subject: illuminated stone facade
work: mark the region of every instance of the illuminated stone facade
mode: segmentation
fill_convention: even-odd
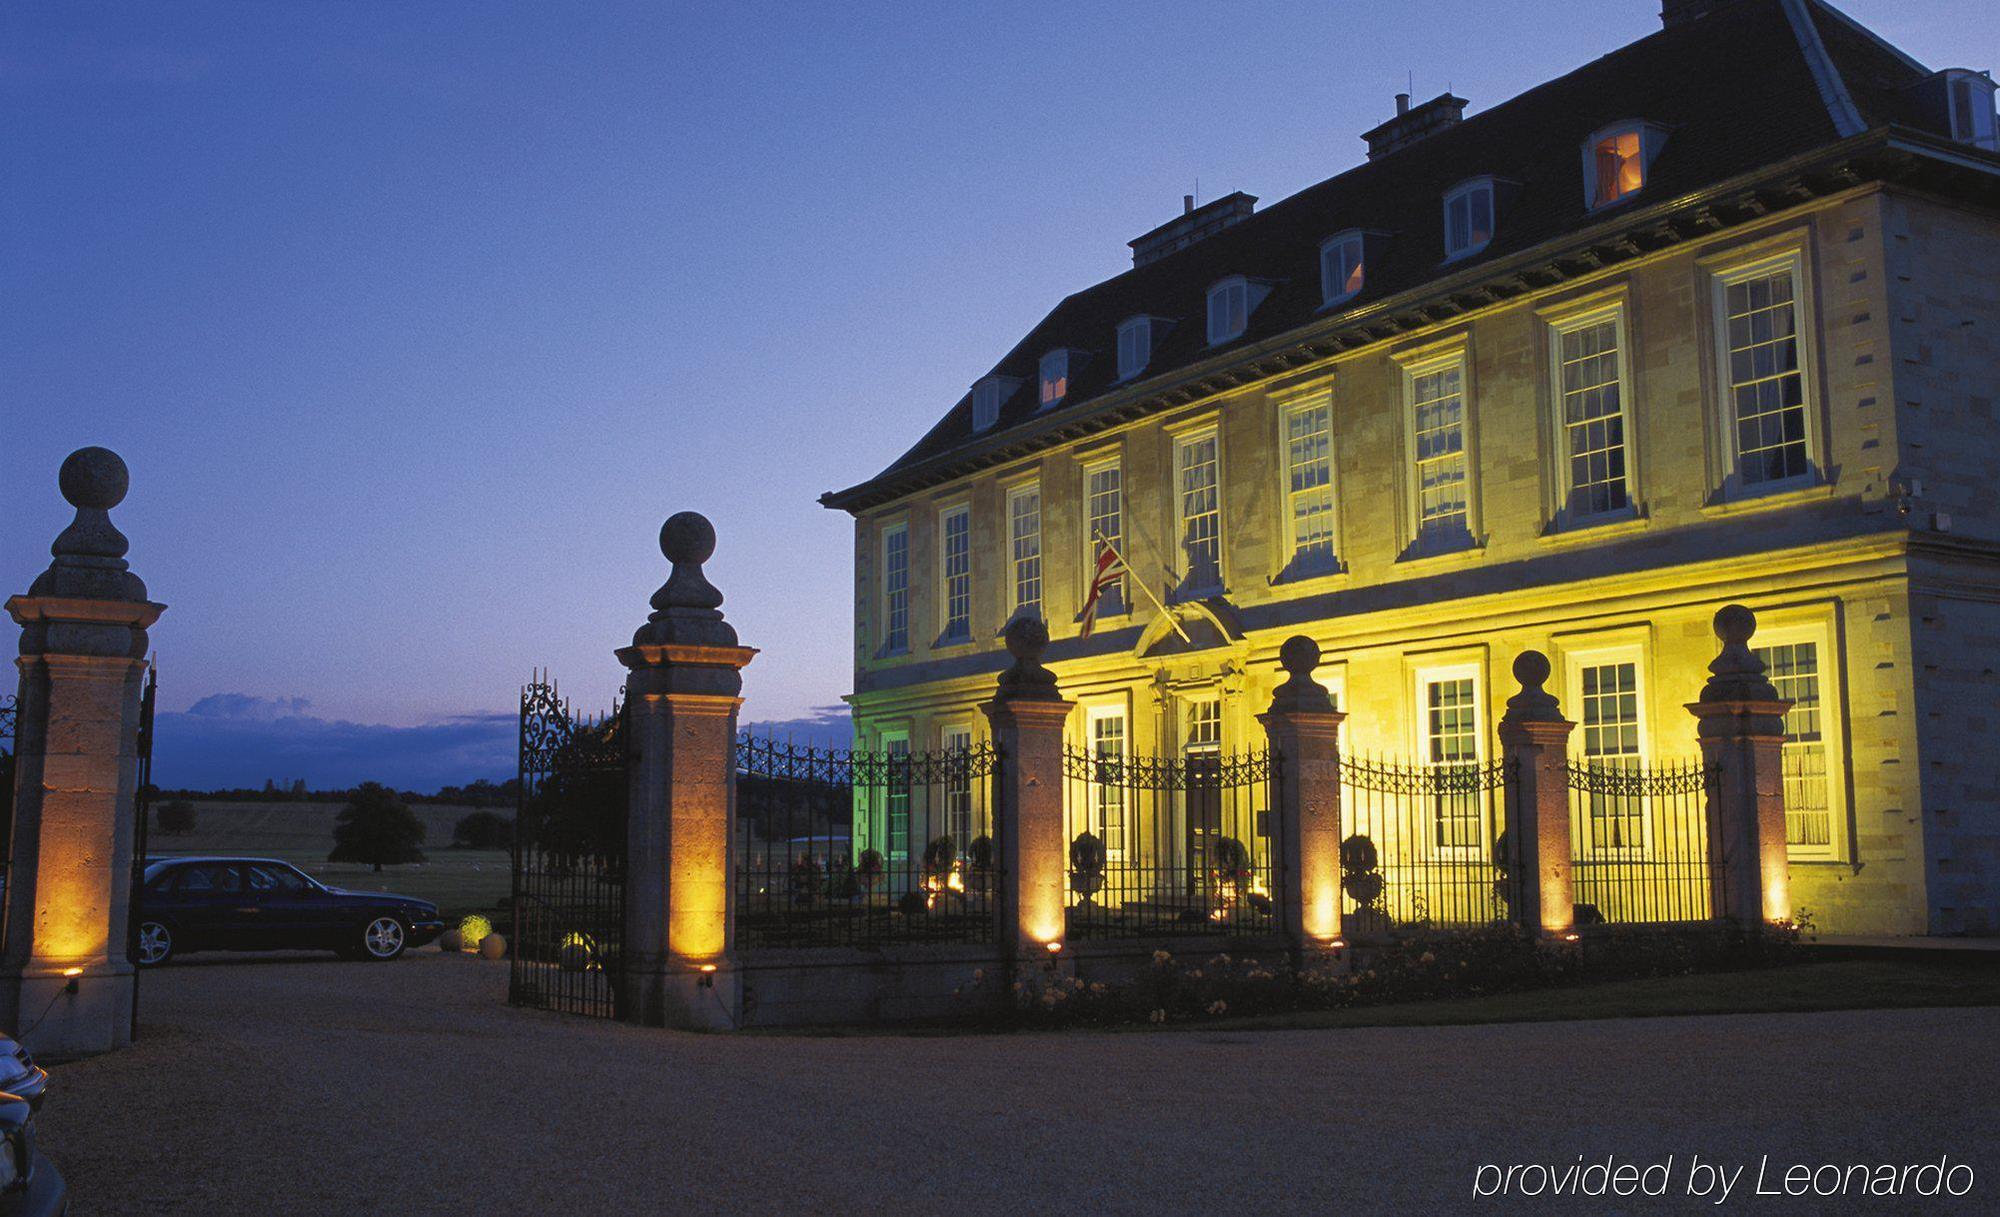
[[[2000,356],[2000,156],[1865,112],[1858,118],[1773,163],[1602,216],[1588,211],[1536,243],[1440,266],[1429,255],[1405,289],[1311,310],[1249,334],[1112,382],[1108,375],[982,433],[962,402],[915,451],[874,479],[825,500],[856,516],[855,715],[861,745],[936,748],[950,730],[988,730],[977,709],[1005,661],[1000,628],[1020,611],[1044,617],[1075,746],[1088,748],[1095,719],[1117,717],[1130,754],[1178,754],[1217,712],[1222,749],[1260,746],[1284,638],[1304,632],[1322,648],[1317,678],[1336,694],[1345,749],[1422,759],[1460,744],[1492,757],[1516,654],[1546,652],[1576,754],[1676,760],[1697,755],[1695,702],[1717,648],[1710,619],[1730,601],[1756,610],[1758,652],[1787,699],[1791,899],[1829,933],[1909,934],[2000,929],[2000,805],[1983,748],[2000,693],[2000,516],[1990,492]],[[1716,38],[1786,37],[1794,11],[1820,23],[1791,45],[1818,77],[1858,74],[1861,56],[1817,6],[1744,0],[1712,17]],[[1116,468],[1118,540],[1164,612],[1134,588],[1079,637],[1107,470]],[[1456,393],[1459,513],[1447,533],[1424,527],[1439,506],[1424,445],[1438,395]],[[1180,260],[1239,258],[1277,259],[1277,207],[1132,273],[1166,275]],[[1592,476],[1581,392],[1613,385],[1624,479],[1608,499]],[[1065,342],[1074,368],[1082,351],[1058,313],[999,367],[1034,388],[1032,357]],[[1504,147],[1512,102],[1457,127]],[[1194,517],[1216,530],[1220,580],[1202,579]],[[1363,168],[1386,175],[1400,158],[1442,154],[1450,129]],[[1669,136],[1663,158],[1721,137],[1690,119]],[[1426,180],[1535,172],[1466,155],[1460,168]],[[1613,96],[1571,125],[1584,133],[1638,105]],[[970,516],[962,583],[945,535],[961,508]],[[1439,241],[1428,209],[1384,242]],[[1185,331],[1202,327],[1186,293],[1156,307]],[[1703,53],[1699,29],[1665,32],[1676,55]],[[1790,333],[1786,351],[1766,368],[1753,348]],[[1527,221],[1502,197],[1496,231]],[[1318,288],[1311,245],[1290,251]],[[1188,499],[1213,479],[1216,512]],[[1759,399],[1758,375],[1786,382]]]

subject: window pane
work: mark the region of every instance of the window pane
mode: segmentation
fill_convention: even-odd
[[[1125,792],[1122,763],[1126,757],[1126,723],[1124,714],[1102,714],[1091,720],[1091,753],[1098,766],[1098,780],[1092,783],[1091,830],[1102,839],[1109,859],[1122,859],[1126,854]]]
[[[1640,752],[1640,713],[1635,662],[1592,665],[1581,671],[1581,747],[1584,758],[1598,768],[1627,768],[1637,765]],[[1590,847],[1594,849],[1638,849],[1644,847],[1644,805],[1634,794],[1588,793]]]
[[[946,831],[955,843],[957,856],[963,858],[968,855],[973,835],[973,802],[971,768],[964,761],[962,754],[970,750],[973,740],[970,727],[946,727],[940,735],[946,769],[943,782],[943,798]]]
[[[1729,285],[1725,290],[1725,330],[1729,346],[1729,399],[1734,410],[1738,476],[1752,485],[1806,475],[1810,471],[1805,433],[1805,411],[1797,342],[1793,274],[1787,269]]]
[[[1558,377],[1569,474],[1568,512],[1580,517],[1623,509],[1628,503],[1618,324],[1613,319],[1564,333],[1560,336]]]
[[[969,638],[971,589],[969,510],[959,509],[947,513],[943,518],[942,570],[944,587],[945,620],[943,634],[946,639]]]
[[[1332,479],[1330,406],[1324,404],[1291,411],[1286,417],[1287,499],[1291,532],[1293,565],[1301,567],[1331,567],[1335,559],[1333,527],[1335,499]]]
[[[1095,578],[1097,558],[1105,543],[1123,553],[1122,512],[1122,468],[1114,464],[1092,468],[1087,475],[1086,493],[1088,517],[1085,552],[1086,583]],[[1124,612],[1124,576],[1120,574],[1107,584],[1100,597],[1098,611],[1100,615],[1113,615]]]
[[[884,535],[884,650],[895,651],[906,649],[908,644],[908,531],[900,527]]]
[[[1041,575],[1040,499],[1038,488],[1015,492],[1010,498],[1010,523],[1016,611],[1028,611],[1039,616],[1042,596]]]
[[[1433,767],[1454,769],[1475,766],[1478,761],[1478,730],[1474,680],[1467,678],[1428,681],[1424,684],[1426,761]],[[1447,787],[1432,794],[1433,845],[1440,850],[1474,849],[1481,846],[1482,809],[1478,792]]]
[[[1832,844],[1832,825],[1827,776],[1827,752],[1821,724],[1820,672],[1817,645],[1814,641],[1754,648],[1754,653],[1766,663],[1767,675],[1781,697],[1793,701],[1784,718],[1785,738],[1781,755],[1788,846],[1793,852],[1808,854],[1829,852]]]
[[[1216,435],[1210,434],[1182,442],[1179,449],[1180,479],[1178,506],[1181,524],[1181,546],[1186,565],[1185,585],[1191,589],[1212,589],[1220,587],[1219,559],[1220,543],[1219,477]]]
[[[1418,496],[1418,539],[1464,535],[1468,530],[1462,379],[1462,369],[1455,366],[1411,378],[1411,388],[1415,449],[1415,478]]]
[[[1067,391],[1067,352],[1054,352],[1044,357],[1041,364],[1040,383],[1040,403],[1044,406],[1050,405],[1065,396]]]

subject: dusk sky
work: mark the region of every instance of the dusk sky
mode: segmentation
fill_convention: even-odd
[[[513,699],[532,668],[549,667],[584,705],[607,704],[622,674],[610,652],[629,638],[665,572],[655,534],[673,510],[708,513],[721,539],[710,573],[744,642],[763,651],[746,673],[746,720],[803,719],[850,688],[851,522],[814,502],[891,461],[1060,298],[1129,266],[1128,240],[1178,213],[1182,194],[1247,190],[1268,204],[1355,164],[1410,74],[1419,101],[1451,87],[1479,110],[1658,28],[1658,0],[1564,0],[1498,11],[1489,3],[1318,3],[1209,8],[1140,4],[158,4],[24,3],[0,11],[0,301],[0,587],[25,592],[69,514],[54,485],[62,456],[85,443],[114,447],[132,466],[132,493],[113,517],[133,542],[133,566],[170,610],[152,634],[162,663],[161,784],[349,783],[373,776],[414,789],[513,773]],[[1962,0],[1851,0],[1844,9],[1934,67],[2000,65],[1991,3]]]

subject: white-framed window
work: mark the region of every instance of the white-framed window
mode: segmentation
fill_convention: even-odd
[[[1652,162],[1664,140],[1664,129],[1638,121],[1625,121],[1601,129],[1586,140],[1582,149],[1587,203],[1592,208],[1604,207],[1629,197],[1643,189]]]
[[[940,548],[940,603],[943,609],[943,621],[939,642],[944,643],[968,641],[972,635],[970,619],[972,595],[970,505],[960,504],[943,509],[939,518]]]
[[[1987,73],[1953,68],[1944,73],[1950,132],[1952,139],[1991,151],[2000,150],[2000,120],[1996,120],[1995,83]]]
[[[1781,755],[1788,857],[1804,861],[1835,858],[1839,839],[1829,768],[1829,738],[1832,714],[1823,632],[1779,629],[1759,631],[1767,644],[1753,647],[1753,652],[1766,664],[1766,675],[1781,696],[1793,702],[1784,719],[1785,735]]]
[[[1117,328],[1117,374],[1120,381],[1129,380],[1139,375],[1149,364],[1152,352],[1153,322],[1149,316],[1138,316],[1125,321]]]
[[[881,538],[882,564],[882,652],[890,654],[907,651],[909,644],[909,540],[907,524],[897,523],[883,530]]]
[[[1330,394],[1281,410],[1284,462],[1284,508],[1288,574],[1326,573],[1338,568],[1335,528],[1336,507],[1333,464]]]
[[[1419,757],[1426,766],[1446,773],[1475,771],[1482,762],[1484,737],[1480,673],[1476,663],[1420,670],[1416,676]],[[1481,782],[1444,781],[1429,797],[1428,849],[1435,856],[1484,857],[1487,849],[1486,801]]]
[[[1128,720],[1124,704],[1089,705],[1086,714],[1089,753],[1096,770],[1089,788],[1088,823],[1084,829],[1097,835],[1104,844],[1108,860],[1122,861],[1128,853],[1125,761],[1129,755]]]
[[[1210,288],[1207,297],[1207,340],[1210,345],[1217,345],[1237,338],[1245,332],[1250,305],[1250,284],[1241,276],[1234,276],[1223,280]]]
[[[1040,361],[1039,384],[1039,404],[1041,408],[1047,408],[1061,401],[1068,393],[1070,369],[1070,352],[1066,349],[1056,349],[1045,354]]]
[[[1413,548],[1420,551],[1449,548],[1471,537],[1470,502],[1471,465],[1467,430],[1465,354],[1461,351],[1404,367],[1404,376],[1410,434]]]
[[[1444,222],[1446,257],[1450,260],[1468,256],[1481,250],[1490,242],[1495,230],[1495,183],[1491,177],[1479,177],[1464,182],[1448,191],[1444,200]]]
[[[1175,507],[1179,544],[1183,565],[1181,592],[1216,591],[1222,588],[1220,561],[1222,542],[1219,455],[1219,431],[1211,428],[1179,435],[1175,440]]]
[[[1636,647],[1581,652],[1568,658],[1568,706],[1579,724],[1571,738],[1574,755],[1585,764],[1597,769],[1626,770],[1638,767],[1646,753],[1641,655]],[[1634,794],[1594,793],[1587,794],[1582,835],[1576,846],[1592,854],[1643,853],[1649,844],[1644,802]]]
[[[1009,489],[1007,497],[1013,584],[1013,613],[1040,616],[1042,603],[1041,500],[1039,485],[1032,482]]]
[[[1329,305],[1352,298],[1361,291],[1365,282],[1365,242],[1363,234],[1357,231],[1339,234],[1327,239],[1321,246],[1320,257],[1323,303]]]
[[[1004,382],[999,377],[987,377],[974,384],[972,395],[973,429],[978,432],[989,430],[996,422],[1003,395],[1002,390]]]
[[[1614,305],[1552,322],[1551,337],[1557,436],[1557,471],[1563,521],[1570,522],[1623,512],[1633,505],[1629,451],[1631,398],[1623,307]]]
[[[1184,755],[1212,755],[1220,752],[1222,744],[1222,702],[1218,696],[1188,698],[1183,701],[1182,741]]]
[[[909,857],[910,846],[912,779],[909,759],[911,748],[907,730],[884,731],[881,737],[881,749],[887,758],[881,795],[883,805],[884,837],[889,860],[902,861]]]
[[[1723,272],[1713,277],[1729,473],[1733,486],[1749,490],[1804,484],[1814,476],[1815,425],[1810,410],[1808,342],[1804,341],[1805,282],[1801,255],[1795,251]]]
[[[1124,551],[1122,467],[1117,457],[1085,465],[1084,472],[1085,503],[1087,516],[1083,560],[1085,592],[1096,574],[1099,555],[1107,543],[1121,555]],[[1120,573],[1107,584],[1100,596],[1097,613],[1101,617],[1118,615],[1126,611],[1125,575]]]
[[[957,858],[966,859],[975,834],[973,782],[970,763],[961,763],[961,759],[973,746],[972,726],[965,724],[947,724],[941,727],[939,737],[940,747],[946,758],[942,792],[945,831],[955,844]]]

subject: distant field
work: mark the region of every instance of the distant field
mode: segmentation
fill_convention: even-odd
[[[195,802],[196,831],[176,837],[159,831],[156,822],[149,833],[148,854],[251,854],[284,859],[329,885],[357,890],[389,891],[435,902],[448,917],[473,912],[492,913],[510,890],[510,866],[507,852],[454,849],[450,843],[455,822],[478,808],[441,804],[411,804],[411,809],[426,826],[426,863],[385,867],[379,874],[366,865],[325,862],[333,846],[332,827],[343,804],[336,802]],[[510,809],[494,809],[510,816]]]

